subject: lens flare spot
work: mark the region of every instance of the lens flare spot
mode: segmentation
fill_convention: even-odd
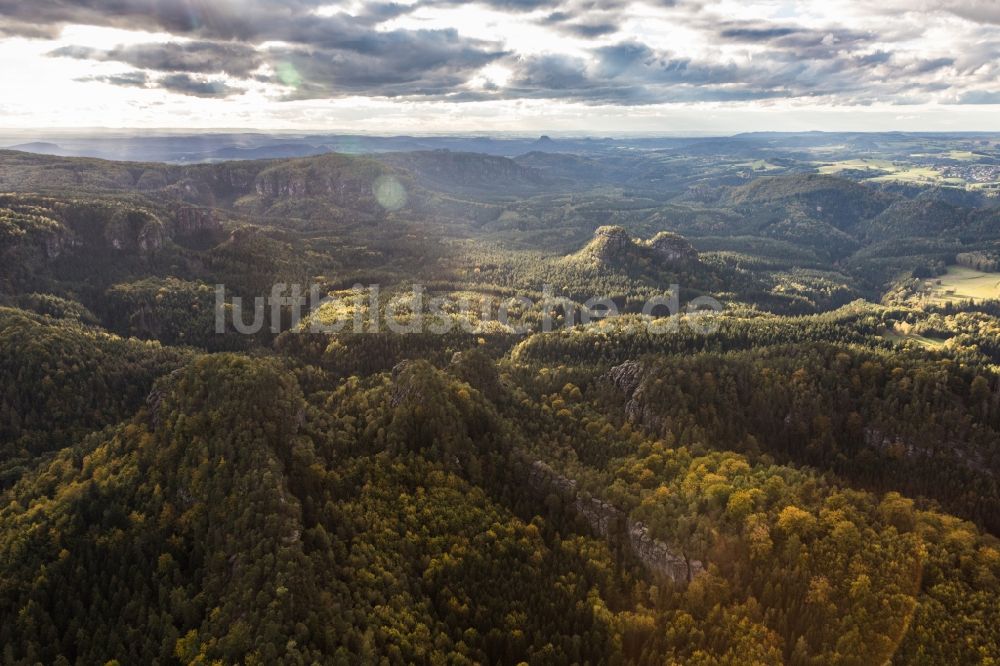
[[[278,64],[275,68],[276,75],[278,79],[283,85],[297,88],[302,84],[302,77],[292,63],[284,62]]]
[[[387,175],[377,177],[373,185],[373,193],[378,203],[384,208],[390,211],[395,211],[404,207],[407,202],[407,193],[403,185],[395,177]]]

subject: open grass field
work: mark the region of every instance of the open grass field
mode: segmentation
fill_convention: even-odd
[[[1000,298],[1000,273],[993,273],[981,271],[961,266],[950,266],[945,274],[925,281],[926,291],[921,299],[923,303],[936,304],[941,304],[972,299],[977,301],[982,300]]]
[[[873,159],[853,159],[851,160],[845,160],[829,163],[821,163],[817,165],[817,169],[821,174],[835,175],[840,172],[846,170],[862,170],[895,171],[901,168],[891,161],[887,160]]]
[[[914,342],[928,349],[938,349],[944,346],[945,340],[927,337],[913,333],[904,332],[896,329],[889,329],[882,333],[882,337],[892,342],[899,344],[909,341]]]
[[[948,159],[967,161],[976,160],[984,156],[982,154],[973,152],[968,150],[952,150],[944,154]]]
[[[771,171],[784,169],[783,167],[773,164],[764,159],[754,160],[735,164],[734,166],[741,168],[750,169],[754,171]]]
[[[946,177],[933,168],[924,166],[903,166],[897,168],[894,172],[878,176],[870,180],[873,182],[886,182],[890,181],[927,184],[930,183],[938,183],[954,185],[964,185],[966,181],[960,178],[954,177]]]
[[[955,177],[946,177],[932,167],[877,159],[854,159],[828,163],[821,163],[817,165],[818,172],[823,174],[836,175],[844,171],[872,171],[871,182],[902,182],[922,184],[936,183],[956,186],[965,185],[965,180]]]

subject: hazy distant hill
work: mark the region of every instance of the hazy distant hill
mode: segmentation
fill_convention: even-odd
[[[55,143],[45,142],[31,142],[29,143],[19,144],[6,147],[7,150],[21,151],[40,154],[51,155],[68,156],[73,154]]]
[[[545,174],[541,171],[504,157],[443,150],[403,153],[386,153],[375,156],[379,162],[411,173],[420,184],[430,189],[446,192],[467,193],[479,193],[489,197],[538,192],[546,188],[563,186],[567,184]]]

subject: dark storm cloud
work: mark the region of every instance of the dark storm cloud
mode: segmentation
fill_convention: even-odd
[[[765,45],[776,52],[786,51],[790,56],[799,59],[814,59],[833,58],[844,52],[865,47],[879,40],[879,36],[873,33],[833,27],[822,30],[786,25],[775,25],[758,22],[729,22],[720,28],[717,33],[720,40]]]
[[[542,0],[487,0],[482,3],[495,8],[512,10],[529,11],[549,6],[553,3]]]
[[[892,53],[884,51],[877,51],[870,53],[855,57],[855,64],[862,67],[886,64],[892,59]]]
[[[191,96],[219,98],[240,94],[244,92],[242,89],[230,86],[222,81],[197,79],[182,73],[170,75],[160,78],[157,82],[158,86],[169,91]]]
[[[506,90],[490,91],[487,96],[543,98],[547,96],[589,102],[631,105],[668,102],[745,101],[781,98],[834,98],[852,103],[866,104],[893,99],[897,95],[935,92],[941,89],[936,82],[920,80],[923,75],[940,71],[955,64],[952,58],[897,61],[893,53],[882,50],[869,51],[869,35],[859,32],[780,29],[770,32],[766,39],[785,42],[792,40],[802,48],[770,48],[745,61],[705,61],[657,50],[641,42],[627,41],[592,49],[590,59],[551,55],[519,58],[514,65],[515,74]],[[811,53],[813,57],[802,57],[802,53]]]
[[[146,89],[160,88],[172,92],[185,95],[207,98],[223,98],[241,94],[245,90],[229,85],[225,81],[196,78],[184,73],[163,76],[157,79],[150,78],[147,73],[140,71],[134,71],[121,74],[86,77],[76,80],[84,82],[99,82],[122,87],[132,87]]]
[[[35,25],[58,26],[70,24],[99,25],[131,29],[162,30],[176,34],[195,35],[207,38],[235,39],[254,42],[287,38],[308,24],[320,32],[339,33],[350,26],[371,26],[422,7],[467,4],[462,0],[421,0],[411,5],[392,2],[367,3],[357,15],[336,14],[332,16],[316,16],[315,10],[335,4],[325,0],[0,0],[0,17],[5,17],[4,23],[24,27]],[[586,9],[621,6],[621,0],[590,1],[554,3],[546,0],[483,0],[481,4],[503,11],[526,12],[565,5]]]
[[[80,59],[121,62],[142,69],[170,72],[209,73],[223,72],[242,79],[261,66],[263,59],[256,49],[243,44],[230,42],[188,42],[184,43],[161,43],[120,46],[106,50],[75,46],[62,47],[49,53],[52,57],[68,57]]]
[[[955,58],[946,57],[920,61],[910,66],[906,67],[907,72],[915,74],[923,74],[932,72],[954,66],[955,62]]]
[[[54,39],[58,37],[62,26],[46,24],[38,24],[31,22],[24,22],[6,18],[0,13],[0,37],[24,37],[32,39]]]
[[[766,41],[775,53],[759,59],[756,68],[697,61],[672,54],[656,52],[641,43],[625,43],[593,49],[594,63],[563,55],[517,57],[496,44],[464,37],[453,30],[374,30],[379,23],[413,10],[412,6],[389,2],[369,4],[356,16],[341,13],[323,17],[312,13],[322,0],[159,0],[95,0],[74,3],[45,0],[29,3],[0,0],[0,12],[18,20],[45,23],[86,23],[163,30],[195,39],[193,43],[140,45],[103,50],[63,48],[52,55],[123,62],[144,70],[201,74],[224,72],[237,78],[248,78],[264,63],[275,71],[270,81],[289,87],[287,98],[300,99],[353,95],[434,97],[485,96],[496,99],[544,97],[637,104],[683,100],[753,99],[789,95],[802,87],[796,80],[818,76],[792,63],[797,58],[830,58],[868,38],[848,31],[813,31],[769,24],[729,23],[719,29],[720,41]],[[503,11],[520,12],[551,9],[539,22],[580,38],[595,39],[617,32],[627,4],[620,0],[567,0],[555,3],[530,0],[487,0],[482,3]],[[489,85],[480,93],[464,87],[483,66],[500,59],[512,64],[513,75],[507,87]],[[189,94],[222,95],[230,91],[209,89],[189,77],[169,88]],[[266,41],[284,42],[287,46],[261,49],[258,45]],[[428,0],[417,5],[460,4],[441,0]]]
[[[549,26],[568,34],[584,38],[592,38],[604,36],[618,32],[621,17],[609,12],[575,12],[560,10],[551,13],[539,20],[540,25]],[[578,15],[581,13],[585,16],[585,20],[578,20]]]
[[[560,26],[560,29],[570,34],[585,38],[593,38],[613,34],[618,31],[617,25],[613,23],[570,23]]]
[[[592,83],[586,71],[586,63],[581,59],[573,57],[560,55],[543,55],[523,59],[519,64],[513,83],[515,86],[523,89],[574,90],[590,87]]]
[[[381,96],[430,95],[444,94],[465,83],[483,66],[510,54],[490,44],[461,37],[456,30],[395,30],[360,33],[348,42],[328,42],[322,35],[301,35],[310,47],[275,47],[264,52],[265,59],[275,69],[277,81],[297,79],[288,98],[300,99],[328,97],[356,94]]]
[[[454,31],[405,32],[378,33],[368,40],[355,44],[352,50],[328,49],[274,48],[265,54],[278,73],[279,81],[284,71],[302,79],[290,96],[297,99],[356,94],[387,96],[443,94],[465,83],[483,66],[506,54],[501,51],[490,51],[472,47]]]
[[[94,81],[106,83],[123,87],[136,87],[145,88],[149,81],[149,77],[145,72],[137,71],[116,75],[95,76],[77,79],[78,81],[85,82]]]
[[[797,29],[786,27],[776,27],[770,28],[763,27],[759,28],[731,28],[723,30],[718,34],[725,39],[754,42],[767,41],[795,33]]]
[[[627,42],[595,49],[593,61],[565,56],[547,55],[522,58],[516,62],[513,76],[507,89],[500,92],[500,96],[538,98],[555,97],[595,103],[611,103],[633,105],[666,102],[725,101],[764,99],[787,96],[789,92],[781,87],[754,81],[751,73],[733,65],[713,65],[660,53],[641,43]]]
[[[691,59],[657,52],[644,44],[635,42],[626,42],[594,50],[599,63],[597,76],[619,79],[625,78],[637,83],[666,84],[680,83],[697,85],[730,83],[746,81],[748,73],[731,64],[716,64],[695,62]]]
[[[286,24],[291,17],[305,15],[325,4],[319,0],[55,0],[0,0],[0,15],[8,20],[28,24],[60,26],[70,24],[94,25],[168,32],[180,35],[201,35],[226,39],[256,40],[265,39],[267,34]]]
[[[381,23],[412,12],[414,7],[410,5],[392,2],[375,2],[367,4],[363,7],[361,12],[357,17],[365,22],[375,24]]]

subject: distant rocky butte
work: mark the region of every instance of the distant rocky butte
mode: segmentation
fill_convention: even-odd
[[[584,248],[569,258],[607,266],[625,265],[629,262],[643,257],[651,259],[657,264],[690,264],[698,261],[698,253],[684,237],[671,232],[661,231],[651,239],[644,241],[632,239],[623,227],[615,225],[606,225],[596,229],[592,239]]]
[[[694,262],[698,260],[698,253],[687,239],[675,233],[665,231],[661,231],[646,243],[659,257],[672,263],[679,262]]]
[[[619,226],[602,226],[595,230],[593,238],[584,248],[581,253],[603,264],[613,263],[626,257],[629,250],[634,249],[634,243],[624,228]]]

